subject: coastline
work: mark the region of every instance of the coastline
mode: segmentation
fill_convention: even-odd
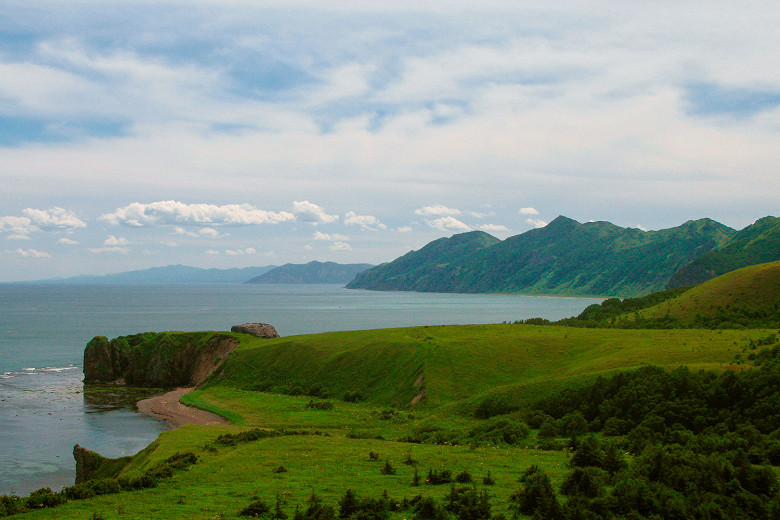
[[[220,425],[231,424],[228,420],[216,414],[181,404],[179,401],[182,396],[195,388],[178,388],[161,395],[137,401],[137,408],[139,412],[163,420],[175,428],[187,424],[212,425]]]

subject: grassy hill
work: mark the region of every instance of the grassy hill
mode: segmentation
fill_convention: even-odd
[[[760,321],[766,326],[780,326],[780,261],[746,267],[730,272],[688,290],[676,297],[636,313],[638,318],[655,319],[670,317],[683,326],[704,325],[707,319],[718,319],[723,327],[730,324],[751,326],[750,320]]]
[[[733,235],[724,243],[712,251],[706,252],[672,276],[667,285],[671,288],[676,287],[697,285],[725,273],[747,266],[780,260],[780,219],[771,216],[767,216]]]
[[[662,289],[674,273],[697,257],[727,240],[736,231],[709,219],[690,221],[678,227],[656,231],[623,228],[607,222],[590,222],[581,224],[562,215],[546,226],[500,241],[483,233],[474,232],[435,241],[418,251],[413,251],[396,260],[361,273],[346,287],[379,290],[404,290],[428,292],[460,292],[467,293],[502,292],[537,294],[619,296],[624,297],[645,294]]]

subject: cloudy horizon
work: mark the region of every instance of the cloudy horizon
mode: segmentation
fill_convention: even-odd
[[[664,229],[706,216],[738,230],[766,215],[777,215],[780,173],[780,70],[775,66],[780,8],[768,3],[690,2],[493,2],[477,7],[455,0],[424,7],[411,2],[268,2],[226,1],[26,2],[7,0],[0,7],[0,267],[0,281],[30,280],[85,274],[103,274],[173,264],[226,268],[330,260],[345,263],[389,261],[438,237],[479,229],[503,239],[543,225],[561,214],[582,222],[602,219],[626,227]]]

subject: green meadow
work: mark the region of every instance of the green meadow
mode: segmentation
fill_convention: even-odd
[[[745,350],[777,330],[623,330],[500,324],[493,325],[420,327],[331,333],[264,340],[237,334],[240,345],[200,388],[186,395],[182,402],[221,414],[233,423],[228,426],[185,426],[164,434],[115,473],[118,478],[131,479],[149,473],[176,454],[193,453],[198,461],[178,469],[152,487],[97,496],[23,514],[24,518],[98,519],[171,518],[214,519],[242,518],[238,513],[255,499],[277,506],[292,519],[297,508],[304,510],[313,493],[334,508],[348,488],[362,497],[378,498],[384,493],[397,502],[418,495],[444,500],[452,486],[425,484],[428,471],[470,474],[476,487],[491,495],[493,514],[513,515],[508,498],[519,489],[521,476],[533,464],[544,470],[557,490],[569,471],[571,452],[540,443],[538,425],[517,443],[495,442],[473,433],[490,421],[477,418],[488,402],[498,399],[506,409],[491,414],[521,421],[523,410],[561,390],[592,382],[596,377],[650,365],[672,368],[682,366],[721,373],[750,367],[735,361]],[[259,428],[274,433],[254,440],[225,441],[220,435],[239,435]],[[415,514],[409,509],[389,513],[394,518],[411,518]],[[438,444],[424,436],[431,431],[438,435]],[[494,485],[482,484],[489,471]],[[421,482],[412,486],[416,470]],[[382,474],[388,465],[393,473]]]

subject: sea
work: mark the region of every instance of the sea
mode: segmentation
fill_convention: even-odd
[[[23,496],[42,487],[58,490],[75,482],[75,464],[72,453],[75,443],[111,458],[136,454],[169,427],[166,423],[137,412],[131,404],[97,399],[83,391],[83,347],[96,335],[112,337],[150,331],[230,330],[232,325],[250,322],[272,323],[281,336],[336,331],[426,325],[501,323],[536,317],[554,320],[579,314],[585,307],[601,299],[506,295],[451,294],[349,290],[337,285],[156,284],[142,285],[89,285],[22,283],[0,285],[0,494]]]

